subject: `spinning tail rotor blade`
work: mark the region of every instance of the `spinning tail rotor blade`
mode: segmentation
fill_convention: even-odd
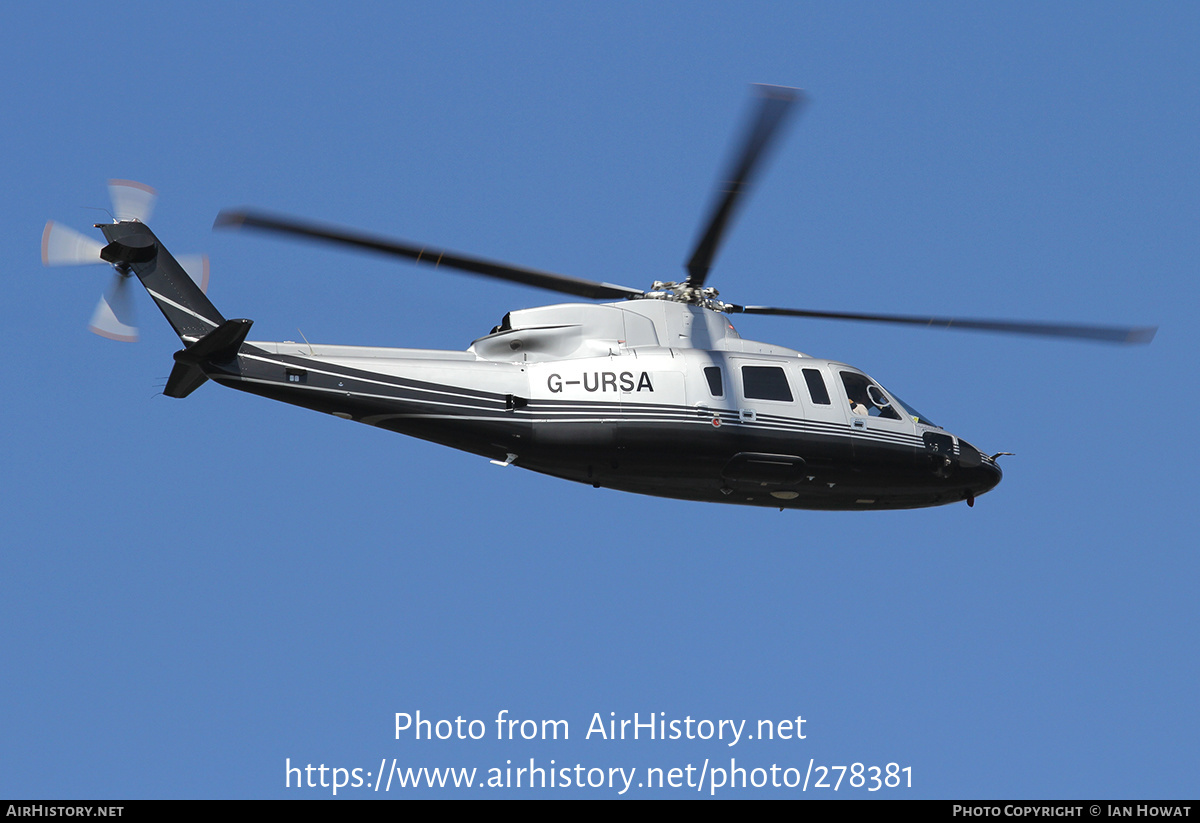
[[[253,228],[371,250],[439,267],[445,267],[582,297],[597,299],[618,299],[643,296],[642,290],[536,270],[464,255],[454,252],[366,234],[342,228],[306,222],[288,217],[238,210],[225,210],[218,215],[213,227]]]
[[[49,220],[44,230],[42,240],[42,262],[44,266],[80,265],[104,262],[99,255],[103,244],[74,230]]]
[[[727,309],[732,313],[739,313],[887,323],[939,328],[961,329],[1032,336],[1090,340],[1122,344],[1138,344],[1152,342],[1158,327],[1125,327],[978,319],[878,314],[828,312],[760,306],[731,306]]]
[[[795,104],[803,99],[801,91],[786,87],[759,85],[757,89],[759,96],[757,115],[747,130],[740,148],[729,168],[704,229],[686,266],[688,273],[687,284],[694,287],[702,287],[714,260],[727,226],[744,196],[749,190],[757,171]]]
[[[132,265],[118,258],[102,259],[103,243],[50,220],[46,225],[42,238],[42,263],[47,266],[76,265],[110,262],[115,270],[114,278],[108,290],[97,304],[89,325],[89,330],[106,338],[126,342],[138,340],[138,331],[134,319],[134,297],[130,282],[136,275],[132,273]],[[135,222],[144,224],[152,212],[157,195],[154,189],[138,182],[113,179],[108,182],[116,224]],[[207,288],[209,271],[208,258],[201,254],[176,260],[203,291]]]
[[[116,222],[136,221],[145,223],[151,215],[158,193],[152,188],[144,184],[128,180],[113,179],[108,181],[109,190]]]
[[[109,290],[99,301],[89,325],[89,330],[106,338],[123,342],[136,342],[138,338],[138,331],[134,321],[132,293],[129,283],[131,276],[117,273]]]

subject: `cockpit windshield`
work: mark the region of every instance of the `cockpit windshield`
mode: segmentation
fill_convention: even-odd
[[[852,413],[862,416],[878,417],[896,420],[907,418],[922,424],[937,427],[933,422],[895,395],[887,392],[877,383],[860,373],[842,370],[841,375]]]
[[[914,421],[926,425],[941,428],[941,427],[916,410],[892,392],[891,396],[895,402],[901,406]]]

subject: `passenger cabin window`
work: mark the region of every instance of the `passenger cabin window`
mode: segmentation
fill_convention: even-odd
[[[720,367],[705,367],[704,372],[711,395],[716,398],[723,398],[723,387],[722,376]]]
[[[840,373],[845,387],[851,412],[855,415],[887,418],[898,420],[902,419],[900,414],[894,407],[890,399],[880,387],[861,374],[844,371]]]
[[[806,368],[802,370],[813,404],[827,405],[831,405],[831,400],[821,372],[818,369]]]
[[[793,397],[783,367],[770,367],[742,366],[742,375],[745,399],[755,399],[786,402],[793,402]]]

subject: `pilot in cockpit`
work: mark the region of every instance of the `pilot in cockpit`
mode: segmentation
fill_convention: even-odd
[[[853,414],[860,416],[869,416],[871,405],[866,393],[860,386],[854,386],[853,389],[847,380],[847,388],[850,408]]]

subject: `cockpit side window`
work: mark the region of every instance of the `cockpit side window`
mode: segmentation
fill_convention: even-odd
[[[845,387],[851,411],[854,415],[878,417],[898,420],[902,419],[900,413],[895,409],[891,400],[881,387],[864,376],[853,372],[842,371],[840,374]]]
[[[742,366],[743,389],[746,399],[757,399],[773,401],[792,402],[793,398],[783,367]]]
[[[831,405],[831,400],[825,383],[821,371],[817,369],[807,368],[802,370],[813,403],[819,405]]]

